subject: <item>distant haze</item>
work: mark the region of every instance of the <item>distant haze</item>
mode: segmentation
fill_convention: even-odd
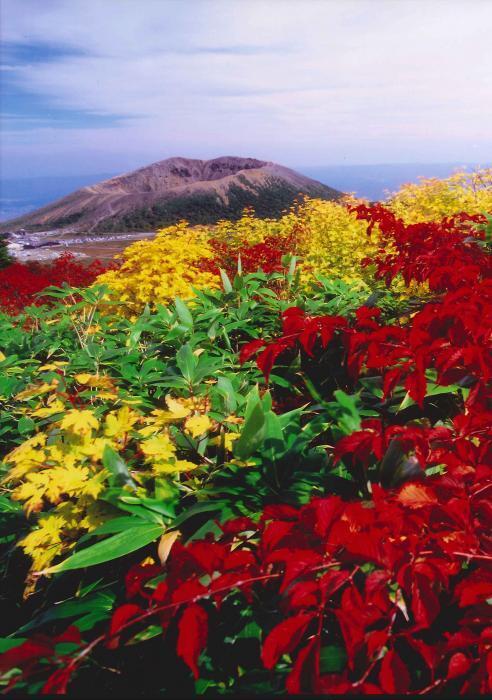
[[[404,164],[398,165],[390,164],[347,166],[295,166],[296,171],[343,192],[353,192],[358,196],[374,200],[384,199],[389,192],[397,190],[404,183],[417,181],[418,177],[446,177],[462,165],[457,164]],[[115,172],[89,175],[58,177],[34,177],[5,179],[0,184],[0,221],[4,221],[27,213],[54,201],[84,186],[93,184],[119,174]],[[468,170],[476,166],[469,164]]]
[[[0,23],[2,83],[1,171],[3,178],[119,173],[171,156],[211,159],[223,155],[255,157],[294,168],[343,164],[491,162],[492,158],[492,111],[490,29],[492,22],[492,1],[482,0],[0,0]]]

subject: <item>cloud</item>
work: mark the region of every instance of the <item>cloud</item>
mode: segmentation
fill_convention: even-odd
[[[39,162],[50,154],[49,167],[81,172],[91,160],[104,170],[136,165],[176,154],[210,157],[224,153],[254,155],[292,164],[478,160],[492,160],[490,126],[492,99],[488,85],[492,62],[488,44],[492,5],[486,0],[452,1],[392,0],[200,0],[69,0],[2,0],[3,41],[18,52],[11,52],[6,74],[12,89],[32,97],[33,106],[42,100],[46,108],[64,115],[61,128],[46,127],[46,114],[32,130],[10,118],[3,140],[8,169],[24,169],[29,158]],[[113,124],[90,122],[95,116]],[[35,108],[31,114],[18,115],[36,120]]]

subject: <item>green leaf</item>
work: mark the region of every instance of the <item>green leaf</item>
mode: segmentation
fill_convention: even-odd
[[[334,395],[337,402],[343,411],[342,416],[337,420],[341,428],[343,429],[349,434],[360,429],[361,421],[361,417],[357,405],[357,395],[349,395],[341,390],[335,390]]]
[[[231,382],[229,378],[221,376],[217,379],[216,389],[220,396],[223,397],[224,401],[225,410],[230,413],[234,412],[237,407],[237,403],[234,390]]]
[[[27,640],[27,638],[21,638],[23,637],[15,638],[8,638],[2,637],[0,640],[0,654],[2,654],[13,648],[18,646]]]
[[[100,620],[108,616],[112,609],[116,597],[114,593],[100,591],[83,598],[73,598],[55,605],[20,628],[22,632],[41,626],[50,621],[69,618],[78,618],[83,619],[90,614],[94,620],[97,614]],[[80,622],[78,619],[77,626],[80,630]]]
[[[123,516],[114,518],[104,523],[95,529],[89,532],[83,539],[87,539],[96,536],[111,534],[113,534],[126,531],[135,526],[140,526],[144,523],[134,516]]]
[[[22,506],[19,503],[12,501],[6,496],[0,495],[0,513],[17,513],[19,514],[23,512]]]
[[[154,638],[157,636],[162,635],[163,629],[161,625],[150,625],[143,630],[135,635],[127,642],[126,641],[126,646],[130,646],[138,643],[144,641]]]
[[[103,451],[102,461],[105,468],[113,474],[113,485],[121,486],[129,485],[132,489],[136,489],[136,484],[129,473],[127,465],[121,456],[110,446],[106,445]]]
[[[264,446],[262,453],[272,461],[275,461],[281,457],[286,447],[281,423],[278,416],[270,410],[265,415]]]
[[[290,259],[288,273],[287,273],[289,277],[293,277],[295,273],[297,259],[296,256],[292,256]]]
[[[39,573],[55,573],[89,567],[122,557],[143,547],[155,540],[164,533],[164,527],[159,524],[154,525],[146,523],[131,528],[110,537],[70,556],[62,562]]]
[[[322,647],[320,651],[320,671],[322,674],[335,673],[341,672],[345,666],[347,661],[347,655],[345,650],[343,647],[331,645],[331,646]]]
[[[184,522],[188,519],[196,515],[204,512],[217,510],[221,510],[224,504],[224,501],[215,500],[217,501],[206,501],[198,503],[191,507],[172,521],[172,528],[177,528]]]
[[[24,416],[19,419],[18,424],[18,432],[22,435],[28,434],[34,431],[36,426],[34,419]]]
[[[188,308],[184,302],[177,296],[175,299],[175,305],[176,311],[181,322],[184,327],[188,330],[193,330],[193,318]]]
[[[189,382],[193,382],[195,371],[197,364],[197,358],[193,353],[191,346],[187,343],[182,346],[176,355],[176,363],[184,378]]]
[[[221,269],[220,270],[220,274],[225,293],[232,293],[233,291],[233,287],[229,278],[225,270]]]
[[[258,400],[251,409],[249,414],[245,421],[240,437],[236,442],[234,446],[234,453],[239,459],[244,460],[248,459],[259,447],[263,442],[265,431],[265,414],[261,400]]]

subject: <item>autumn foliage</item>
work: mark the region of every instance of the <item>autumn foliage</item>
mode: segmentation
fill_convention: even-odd
[[[71,253],[61,255],[51,263],[26,263],[14,262],[0,271],[0,307],[12,313],[18,313],[31,304],[37,305],[50,302],[48,298],[42,295],[43,290],[50,286],[60,287],[64,284],[74,287],[86,287],[93,283],[96,278],[104,272],[106,268],[103,264],[96,260],[86,265],[79,263]]]
[[[77,570],[98,570],[83,588],[105,581],[113,593],[112,602],[93,625],[84,618],[45,617],[46,632],[27,632],[4,651],[0,664],[8,690],[48,693],[79,692],[93,672],[116,671],[124,688],[127,663],[142,664],[155,653],[167,675],[146,687],[170,694],[362,694],[467,696],[492,693],[492,540],[490,535],[492,476],[492,261],[486,215],[455,211],[445,218],[411,221],[389,207],[356,203],[348,212],[369,242],[362,268],[373,276],[374,286],[313,286],[309,294],[291,271],[283,273],[285,253],[298,254],[298,233],[275,244],[271,235],[231,245],[225,238],[207,242],[202,274],[222,276],[225,289],[198,290],[188,307],[179,298],[172,309],[148,310],[132,326],[116,315],[106,330],[113,354],[118,322],[126,345],[117,370],[101,355],[114,374],[74,375],[57,365],[52,382],[32,383],[14,399],[33,402],[30,415],[41,420],[49,441],[39,432],[6,455],[13,501],[22,499],[26,482],[45,483],[45,493],[30,489],[40,521],[24,539],[35,544],[29,553],[35,560],[41,528],[70,512],[97,518],[97,524],[85,524],[80,546],[90,537],[103,538],[85,549],[76,545],[77,525],[64,523],[55,533],[63,561],[36,573],[41,580],[54,574],[54,583]],[[126,556],[101,558],[103,544],[123,542],[130,527],[145,544],[124,550]],[[154,356],[131,375],[128,358],[148,337]],[[84,481],[84,488],[61,489],[67,466]],[[393,293],[395,283],[406,286],[407,296]],[[108,411],[103,399],[109,395],[118,408]],[[80,586],[70,603],[81,599]]]

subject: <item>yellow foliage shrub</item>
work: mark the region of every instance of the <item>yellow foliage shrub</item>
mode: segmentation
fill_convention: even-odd
[[[176,480],[182,472],[197,472],[197,480],[205,464],[183,459],[170,432],[170,426],[179,427],[184,434],[197,439],[218,431],[218,426],[206,415],[211,406],[205,397],[177,398],[166,396],[166,409],[154,409],[148,416],[119,399],[119,408],[113,403],[76,409],[67,401],[62,401],[55,384],[35,384],[14,397],[20,403],[34,398],[37,404],[19,410],[26,416],[45,419],[42,430],[10,451],[4,458],[7,471],[3,483],[8,485],[12,499],[21,503],[28,517],[37,516],[37,525],[20,540],[19,544],[32,560],[32,571],[40,571],[49,566],[56,557],[69,554],[80,537],[114,516],[114,509],[99,498],[108,485],[111,475],[103,463],[106,447],[130,457],[133,464],[130,472],[135,486],[129,491],[134,495],[146,497],[151,494],[158,480]],[[89,387],[97,392],[92,398],[92,403],[108,396],[105,386],[110,378],[103,375],[77,374],[75,378],[81,389]],[[232,448],[232,433],[226,441],[227,449]]]
[[[234,250],[245,244],[249,245],[253,245],[264,242],[266,238],[277,237],[282,237],[291,234],[298,222],[298,219],[294,208],[279,219],[261,218],[256,217],[253,209],[247,208],[239,220],[233,221],[221,220],[209,231],[209,235],[221,243],[225,243]]]
[[[486,212],[492,212],[492,168],[478,170],[471,172],[457,172],[446,179],[428,178],[421,178],[418,183],[405,184],[392,196],[387,204],[388,208],[392,211],[407,224],[417,223],[425,221],[434,221],[463,212],[470,214],[478,214]]]
[[[376,236],[369,238],[367,234],[367,222],[357,220],[356,215],[350,212],[345,203],[306,198],[302,203],[298,204],[278,220],[255,218],[253,211],[246,211],[237,222],[220,221],[211,234],[215,238],[226,243],[233,248],[245,243],[252,246],[274,236],[293,239],[293,249],[289,252],[298,254],[301,261],[302,278],[306,281],[312,279],[315,273],[348,281],[370,280],[371,276],[370,272],[360,266],[361,261],[376,250]]]
[[[220,221],[213,227],[191,227],[185,222],[159,231],[155,239],[135,242],[122,253],[123,263],[118,270],[106,272],[96,282],[107,284],[120,302],[131,311],[137,314],[147,304],[165,303],[176,296],[186,299],[193,296],[192,288],[217,287],[220,281],[217,276],[203,269],[201,262],[214,257],[209,241],[213,239],[234,249],[244,244],[253,245],[275,237],[292,239],[292,253],[299,255],[302,281],[309,282],[318,273],[326,276],[365,284],[371,280],[371,271],[361,267],[361,261],[376,250],[376,237],[368,238],[366,223],[358,220],[342,203],[307,198],[303,203],[298,204],[279,219],[258,219],[251,210],[246,210],[238,221]]]
[[[178,296],[184,299],[191,298],[193,294],[191,287],[214,287],[219,284],[216,276],[201,269],[202,261],[211,258],[213,254],[207,242],[208,235],[203,227],[193,229],[184,222],[159,231],[153,240],[138,241],[125,249],[122,254],[123,263],[118,270],[109,271],[98,277],[97,283],[107,284],[114,294],[115,298],[131,311],[139,313],[147,303],[153,305],[166,302]]]
[[[374,286],[373,272],[371,268],[362,266],[362,261],[376,252],[378,241],[378,232],[375,226],[371,236],[367,236],[367,222],[359,220],[346,204],[357,202],[348,198],[340,202],[306,198],[296,204],[279,219],[257,218],[252,210],[246,210],[238,221],[220,221],[214,226],[191,227],[186,222],[161,230],[153,241],[140,241],[128,247],[123,254],[123,264],[119,270],[107,272],[98,278],[98,282],[107,283],[121,302],[137,314],[145,304],[164,303],[176,296],[189,299],[193,294],[191,288],[218,287],[219,277],[204,269],[202,263],[215,257],[210,240],[225,244],[234,251],[245,245],[251,246],[278,238],[281,246],[285,246],[286,239],[290,241],[289,252],[298,255],[302,282],[309,284],[317,274],[361,285]],[[386,206],[407,223],[438,219],[465,211],[470,214],[492,211],[492,169],[483,169],[471,173],[459,172],[445,179],[421,179],[419,183],[404,185],[390,200]],[[398,293],[403,291],[404,286],[402,280],[395,280],[391,288]]]
[[[358,220],[355,215],[342,203],[313,199],[305,202],[298,211],[296,224],[298,252],[302,261],[303,279],[308,280],[312,279],[316,273],[348,282],[361,282],[368,283],[372,281],[372,272],[361,265],[363,259],[375,253],[377,246],[377,232],[373,233],[370,238],[367,234],[367,222]]]

